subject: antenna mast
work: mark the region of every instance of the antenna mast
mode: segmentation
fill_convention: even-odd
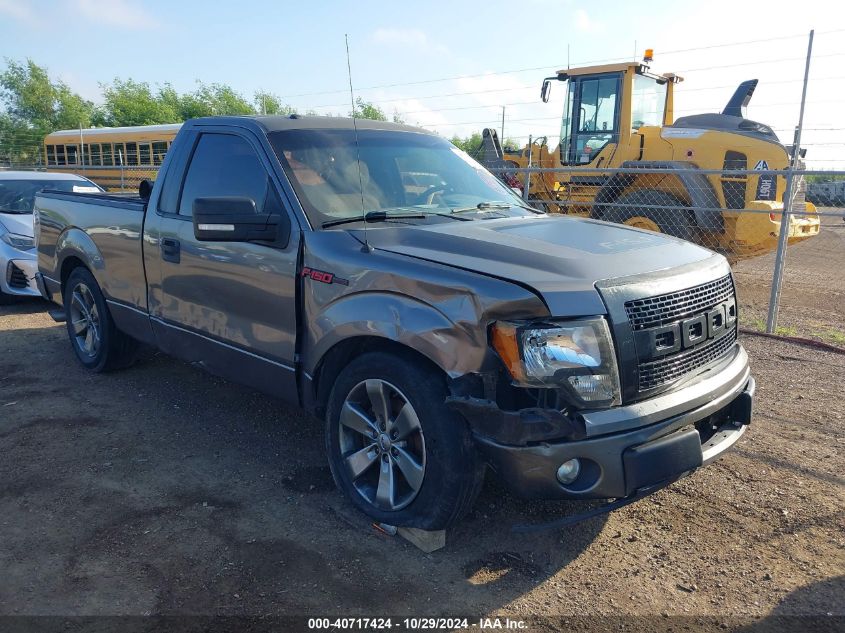
[[[363,187],[363,182],[360,158],[360,150],[357,127],[357,111],[354,96],[348,40],[348,34],[345,34],[345,39],[349,87],[352,110],[351,112],[352,116],[356,150],[356,160],[358,172],[360,195],[361,193],[361,210],[363,222],[364,241],[363,252],[372,252],[372,247],[368,244],[367,227]]]

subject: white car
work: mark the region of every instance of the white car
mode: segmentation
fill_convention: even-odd
[[[40,297],[35,281],[37,266],[33,220],[33,206],[35,194],[43,189],[92,193],[103,191],[99,186],[86,178],[72,174],[31,171],[0,171],[0,304],[7,303],[15,296]]]

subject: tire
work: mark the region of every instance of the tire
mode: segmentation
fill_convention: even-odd
[[[645,218],[656,224],[660,232],[692,242],[696,234],[694,217],[684,202],[676,197],[662,191],[645,189],[631,192],[622,196],[608,206],[602,215],[596,219],[623,224],[627,224],[636,218]]]
[[[137,341],[117,329],[112,319],[102,292],[92,274],[86,268],[78,267],[72,271],[65,285],[63,296],[67,330],[71,345],[79,361],[86,369],[99,373],[126,367],[134,362],[139,345]]]
[[[444,378],[434,370],[408,357],[373,351],[356,358],[339,374],[330,394],[326,417],[326,441],[330,467],[336,484],[356,507],[376,521],[391,525],[433,530],[445,529],[455,524],[469,511],[483,484],[484,468],[473,443],[466,420],[444,404],[448,393]],[[376,408],[389,411],[388,415],[374,416]]]

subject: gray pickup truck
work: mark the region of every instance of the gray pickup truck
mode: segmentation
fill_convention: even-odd
[[[463,152],[436,135],[412,127],[371,121],[295,116],[287,117],[217,117],[188,121],[179,132],[153,185],[136,198],[47,191],[35,201],[39,287],[44,297],[63,306],[52,314],[65,320],[73,351],[84,367],[96,372],[127,366],[143,343],[303,407],[325,421],[328,461],[338,486],[357,507],[377,521],[426,529],[449,527],[470,509],[488,467],[517,492],[529,497],[633,500],[714,460],[740,438],[750,420],[754,384],[745,350],[737,341],[737,306],[732,275],[724,257],[675,238],[597,221],[548,215],[531,208]]]

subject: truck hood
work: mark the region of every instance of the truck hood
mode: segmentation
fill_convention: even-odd
[[[9,232],[29,237],[34,237],[33,215],[30,213],[23,214],[5,213],[0,212],[0,222]]]
[[[526,286],[542,297],[553,316],[577,316],[606,313],[606,309],[594,284],[600,281],[677,268],[714,257],[714,253],[696,245],[668,236],[605,222],[562,216],[530,216],[465,222],[447,222],[429,226],[382,227],[368,230],[367,239],[373,248],[461,268]],[[364,233],[355,231],[361,239]]]

